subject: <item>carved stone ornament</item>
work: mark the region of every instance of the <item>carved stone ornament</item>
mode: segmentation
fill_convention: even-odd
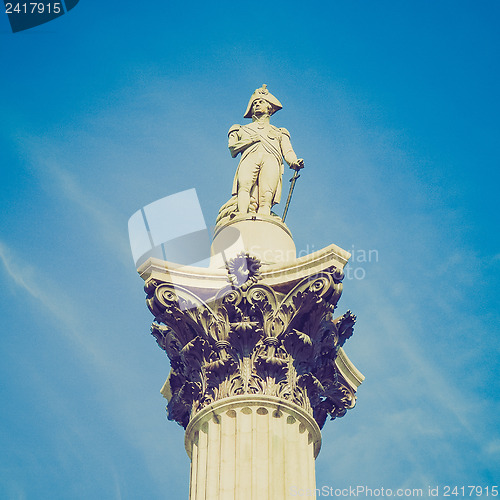
[[[185,428],[196,413],[213,402],[233,395],[260,394],[278,397],[299,405],[313,417],[321,428],[329,415],[332,419],[341,417],[356,404],[355,389],[340,372],[336,360],[340,348],[352,334],[356,317],[349,311],[335,319],[333,313],[342,291],[343,272],[334,266],[302,279],[288,293],[279,293],[279,287],[262,283],[258,260],[247,255],[247,266],[240,260],[233,260],[227,268],[230,275],[229,284],[206,302],[186,288],[151,278],[146,281],[147,305],[155,317],[151,333],[170,359],[168,418],[176,421]],[[246,280],[240,278],[244,273]]]

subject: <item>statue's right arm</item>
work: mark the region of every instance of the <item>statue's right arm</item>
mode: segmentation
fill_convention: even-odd
[[[242,139],[241,129],[241,125],[233,125],[230,129],[228,135],[228,145],[231,155],[233,158],[237,156],[237,154],[245,150],[245,149],[259,140],[257,136],[253,135]]]

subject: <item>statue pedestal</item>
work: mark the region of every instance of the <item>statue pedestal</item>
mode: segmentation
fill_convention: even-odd
[[[287,226],[283,223],[279,217],[256,214],[244,214],[225,221],[221,224],[216,226],[210,255],[216,256],[224,252],[225,260],[231,259],[243,251],[258,258],[263,265],[280,264],[294,261],[296,257],[296,250],[291,233]]]

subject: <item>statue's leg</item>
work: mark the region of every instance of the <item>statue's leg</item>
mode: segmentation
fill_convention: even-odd
[[[254,161],[253,162],[251,157],[248,157],[239,164],[238,187],[237,197],[238,203],[238,212],[243,213],[247,213],[249,210],[251,193],[255,185],[261,166]]]
[[[280,171],[280,167],[276,159],[273,155],[268,155],[265,159],[260,172],[259,179],[259,203],[258,214],[270,215],[272,204],[279,181]]]

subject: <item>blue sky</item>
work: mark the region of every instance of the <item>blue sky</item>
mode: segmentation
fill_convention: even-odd
[[[0,16],[1,105],[0,150],[2,220],[0,240],[1,324],[0,498],[12,499],[84,499],[187,498],[190,465],[183,447],[183,428],[167,421],[160,389],[169,371],[169,362],[148,332],[151,319],[128,245],[127,220],[135,211],[159,198],[195,187],[208,225],[214,222],[219,207],[228,199],[236,164],[227,151],[227,131],[233,123],[244,123],[243,114],[251,92],[265,82],[284,105],[272,122],[290,129],[294,149],[306,161],[287,219],[298,250],[317,250],[333,242],[354,253],[338,314],[349,308],[359,315],[355,333],[344,349],[367,378],[358,392],[358,406],[341,419],[326,423],[316,469],[318,487],[364,485],[374,488],[420,488],[469,485],[491,486],[500,483],[499,380],[499,212],[498,208],[500,5],[497,1],[363,0],[256,3],[144,2],[139,4],[82,0],[71,12],[45,25],[12,35],[5,13]],[[363,262],[363,252],[373,251],[371,262]]]

